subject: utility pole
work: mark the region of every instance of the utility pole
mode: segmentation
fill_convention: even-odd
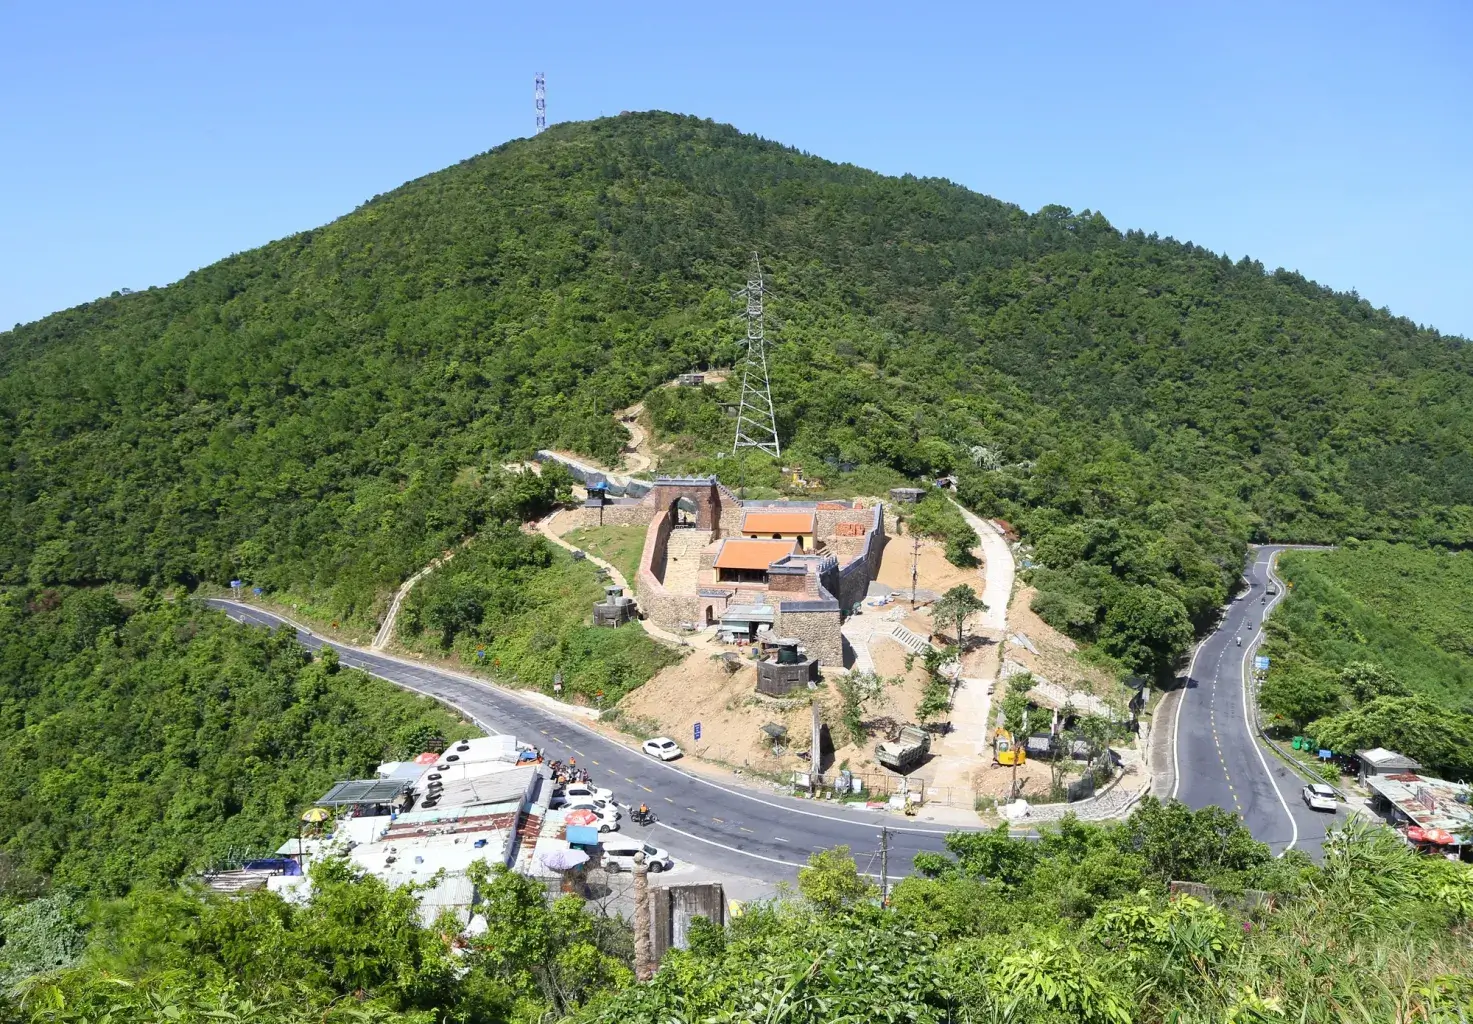
[[[881,886],[882,906],[888,906],[888,827],[883,826],[880,836],[881,844],[880,849],[881,871]]]
[[[913,533],[913,555],[912,570],[911,574],[912,578],[912,603],[913,609],[916,603],[917,597],[918,560],[919,544],[919,536]]]
[[[745,317],[747,324],[746,338],[747,348],[733,454],[738,457],[742,448],[756,448],[776,458],[781,455],[767,365],[764,330],[764,284],[759,256],[754,251],[751,270],[746,287],[736,294],[746,301]]]
[[[541,133],[546,127],[545,82],[545,72],[537,72],[535,77],[534,92],[534,103],[536,119],[535,133]]]

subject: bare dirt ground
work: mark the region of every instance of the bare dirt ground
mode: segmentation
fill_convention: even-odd
[[[1129,695],[1107,670],[1087,663],[1079,655],[1077,645],[1069,638],[1046,623],[1030,609],[1036,590],[1026,587],[1018,591],[1009,610],[1008,635],[1023,634],[1038,651],[1035,655],[1020,644],[1009,641],[1006,648],[1006,657],[1023,665],[1032,672],[1072,690],[1082,690],[1108,700],[1123,700]]]
[[[917,561],[918,587],[938,596],[959,583],[976,585],[980,582],[976,569],[957,568],[945,559],[943,546],[933,541],[922,539]],[[897,597],[908,599],[910,594],[913,547],[913,537],[890,537],[883,549],[878,581],[896,590]]]
[[[667,668],[619,702],[619,712],[629,724],[674,737],[689,753],[709,761],[766,774],[778,774],[806,768],[808,763],[795,755],[810,746],[811,713],[808,705],[809,691],[776,700],[755,693],[756,670],[749,661],[734,673],[728,673],[720,657],[698,650],[678,664]],[[875,643],[876,668],[883,677],[902,679],[899,684],[885,686],[878,698],[864,706],[865,719],[892,718],[900,722],[910,722],[925,685],[925,672],[918,666],[906,673],[903,648],[889,640]],[[828,725],[835,744],[834,765],[847,761],[852,770],[879,772],[872,758],[877,735],[858,745],[850,743],[840,724],[840,699],[833,683],[826,681],[810,694],[819,701],[823,723]],[[789,732],[785,753],[775,755],[761,727],[769,722],[786,726]],[[702,726],[702,740],[693,741],[693,726],[698,720]]]

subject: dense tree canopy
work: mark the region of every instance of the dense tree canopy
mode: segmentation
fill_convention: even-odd
[[[138,884],[166,882],[218,862],[271,851],[292,831],[298,814],[338,779],[363,776],[384,760],[418,752],[430,736],[444,741],[479,731],[425,699],[311,656],[290,631],[246,629],[189,602],[165,602],[145,593],[130,609],[105,592],[44,590],[23,602],[17,594],[0,600],[0,762],[9,793],[0,822],[0,862],[21,879],[49,879],[93,892],[121,893]]]
[[[374,619],[396,582],[488,518],[475,475],[504,456],[551,444],[611,459],[623,438],[609,416],[681,370],[731,361],[739,335],[729,294],[759,250],[772,286],[774,388],[787,453],[830,488],[954,470],[968,505],[1015,522],[1040,552],[1040,612],[1085,639],[1112,635],[1108,610],[1143,585],[1159,590],[1199,627],[1224,596],[1248,537],[1330,541],[1349,533],[1465,543],[1473,532],[1470,358],[1466,345],[1285,272],[1109,225],[1101,215],[1048,206],[1033,215],[941,180],[887,177],[814,158],[707,121],[652,112],[559,126],[405,185],[333,223],[227,259],[168,287],[100,300],[0,335],[0,581],[49,585],[111,579],[136,584],[241,578],[315,602],[344,618]],[[728,428],[713,388],[658,396],[651,406],[681,460],[716,468]],[[1114,645],[1145,669],[1181,636],[1174,606],[1148,638],[1125,637]]]
[[[820,852],[800,873],[796,893],[770,904],[751,904],[725,928],[697,918],[687,929],[688,948],[669,951],[651,983],[634,984],[630,933],[624,921],[597,916],[574,895],[548,902],[539,883],[503,870],[475,872],[485,928],[453,947],[450,927],[422,927],[409,889],[393,890],[329,861],[316,868],[312,903],[299,907],[267,892],[232,900],[174,888],[92,903],[84,912],[51,896],[0,918],[7,930],[0,960],[12,986],[0,995],[0,1020],[45,1024],[103,1021],[412,1024],[486,1024],[769,1021],[821,1024],[843,1021],[1197,1024],[1223,1021],[1462,1020],[1473,1007],[1473,954],[1465,931],[1473,911],[1473,876],[1465,866],[1419,857],[1386,830],[1360,824],[1330,844],[1322,867],[1294,855],[1275,861],[1233,815],[1151,803],[1126,825],[1089,825],[1067,819],[1026,843],[1000,832],[952,835],[948,855],[928,855],[921,874],[893,885],[887,902],[842,849]],[[1170,879],[1212,883],[1221,905],[1167,893]],[[1244,887],[1270,891],[1278,905],[1239,905]]]
[[[1281,574],[1293,585],[1290,594],[1267,622],[1265,651],[1272,664],[1260,692],[1260,702],[1270,717],[1312,736],[1321,746],[1343,753],[1386,745],[1418,760],[1430,771],[1458,779],[1473,779],[1473,589],[1473,554],[1410,545],[1352,541],[1331,552],[1286,552],[1281,559]]]

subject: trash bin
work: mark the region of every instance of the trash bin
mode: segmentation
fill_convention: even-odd
[[[1295,750],[1302,750],[1303,738],[1299,736],[1295,736],[1292,740],[1292,748]]]

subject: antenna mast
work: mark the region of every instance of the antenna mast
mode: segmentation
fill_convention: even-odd
[[[754,251],[751,272],[746,287],[737,293],[737,297],[746,299],[747,349],[743,375],[741,396],[733,450],[734,456],[743,448],[757,448],[775,457],[780,457],[780,448],[770,387],[764,338],[764,285],[759,256]]]
[[[540,133],[546,128],[545,77],[544,72],[537,72],[535,78],[535,93],[536,133]]]

